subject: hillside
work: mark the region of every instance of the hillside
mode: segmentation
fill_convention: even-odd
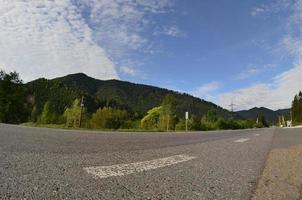
[[[284,116],[288,116],[290,112],[290,109],[285,109],[274,111],[264,107],[259,107],[261,108],[256,107],[249,110],[245,110],[239,111],[236,113],[246,119],[256,120],[258,115],[261,114],[263,114],[266,120],[271,124],[276,124],[278,121],[278,117],[283,115]]]
[[[187,94],[184,94],[169,90],[157,87],[117,80],[109,80],[105,81],[92,78],[82,73],[77,74],[73,74],[53,79],[52,80],[40,79],[30,82],[25,85],[27,89],[30,98],[35,106],[37,114],[40,114],[46,101],[54,102],[55,105],[60,105],[55,109],[62,114],[66,106],[70,106],[73,100],[82,96],[83,94],[85,97],[85,102],[89,112],[94,112],[98,107],[108,106],[125,109],[140,116],[143,116],[150,109],[161,104],[162,101],[166,94],[171,93],[175,96],[177,103],[177,115],[183,119],[184,111],[188,111],[192,114],[200,116],[204,115],[210,108],[218,108],[218,115],[225,117],[229,117],[232,115],[227,111],[210,102],[205,101]]]

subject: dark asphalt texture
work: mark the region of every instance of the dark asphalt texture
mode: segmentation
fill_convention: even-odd
[[[264,166],[265,160],[273,141],[274,133],[279,134],[278,129],[269,129],[180,133],[129,133],[77,131],[34,128],[0,124],[0,199],[250,199],[254,188]],[[106,166],[143,161],[167,157],[181,154],[197,157],[196,159],[170,166],[119,177],[111,177],[103,179],[97,179],[82,169],[86,167],[97,166]],[[250,139],[244,142],[235,142],[237,139]]]

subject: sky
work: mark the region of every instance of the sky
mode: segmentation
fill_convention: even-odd
[[[228,110],[231,103],[235,103],[235,110],[249,109],[255,107],[265,107],[276,110],[290,107],[293,98],[302,88],[302,0],[164,0],[0,0],[0,69],[7,71],[17,71],[25,83],[41,77],[50,78],[81,72],[98,79],[117,79],[163,87],[192,95],[216,103]]]

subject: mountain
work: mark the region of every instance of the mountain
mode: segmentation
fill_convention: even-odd
[[[170,92],[175,97],[177,104],[177,115],[183,119],[185,111],[189,111],[190,114],[201,116],[203,115],[212,108],[217,108],[219,116],[225,117],[231,117],[232,114],[228,111],[210,102],[205,101],[187,94],[147,85],[131,83],[129,82],[117,80],[100,80],[92,78],[82,73],[76,73],[50,80],[44,79],[38,79],[25,84],[29,95],[28,98],[32,100],[37,116],[41,113],[45,102],[49,101],[56,105],[56,111],[59,113],[63,113],[65,108],[70,105],[75,98],[80,98],[83,94],[85,97],[85,105],[90,113],[94,113],[98,107],[109,106],[124,109],[139,116],[145,115],[148,110],[156,106],[159,106],[166,95]]]
[[[258,115],[261,114],[263,114],[266,120],[271,124],[276,124],[278,121],[278,117],[283,115],[283,116],[287,117],[290,113],[290,109],[285,109],[273,111],[273,110],[263,107],[257,108],[259,107],[255,107],[249,110],[244,110],[236,112],[238,115],[242,117],[247,119],[256,120]]]

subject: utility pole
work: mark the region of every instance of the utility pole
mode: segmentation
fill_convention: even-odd
[[[168,113],[167,120],[167,133],[169,130],[169,125],[170,115]]]
[[[234,107],[235,106],[237,105],[233,103],[233,98],[231,101],[231,104],[229,105],[231,110],[231,116],[233,119]]]
[[[80,107],[81,107],[80,111],[79,124],[79,129],[81,127],[82,119],[82,114],[84,106],[84,96],[82,96],[81,101]]]
[[[231,109],[232,114],[234,111],[234,106],[236,106],[233,102],[233,100],[231,100],[231,104],[229,105]]]

